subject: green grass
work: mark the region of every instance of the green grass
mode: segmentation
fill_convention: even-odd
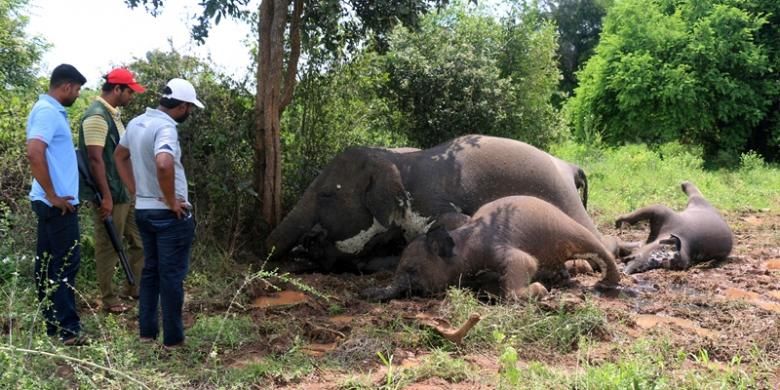
[[[543,310],[540,306],[533,303],[515,303],[505,302],[495,305],[482,305],[469,291],[458,289],[449,289],[444,309],[449,315],[451,323],[455,326],[463,324],[471,313],[479,313],[483,318],[471,331],[464,340],[465,347],[477,350],[483,350],[493,348],[496,337],[495,332],[499,332],[514,345],[529,349],[550,351],[560,353],[567,353],[575,350],[581,338],[589,338],[599,337],[607,332],[606,315],[590,302],[570,310],[561,304],[556,310],[549,312]]]
[[[661,203],[676,209],[682,209],[688,200],[680,188],[680,183],[685,180],[693,182],[714,206],[725,212],[776,209],[780,204],[780,172],[776,167],[765,164],[761,158],[754,153],[748,153],[742,156],[741,165],[730,169],[704,170],[701,151],[674,143],[665,144],[653,149],[643,145],[630,145],[613,149],[602,149],[574,143],[564,143],[553,147],[550,153],[579,165],[587,172],[589,185],[589,210],[598,220],[611,221],[619,215],[650,204]]]

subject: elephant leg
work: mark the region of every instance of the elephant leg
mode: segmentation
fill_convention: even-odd
[[[538,260],[529,254],[518,249],[511,249],[506,251],[504,258],[505,266],[500,282],[504,296],[510,300],[518,300],[530,298],[538,298],[542,297],[548,293],[547,289],[539,282],[530,283],[536,273],[538,268]]]
[[[629,255],[636,249],[642,246],[644,243],[640,241],[624,241],[618,237],[614,236],[610,236],[604,235],[601,240],[608,252],[612,254],[616,259],[625,257]]]
[[[674,211],[663,205],[653,205],[638,209],[630,213],[621,216],[617,218],[615,224],[616,228],[620,228],[625,223],[632,225],[644,220],[648,220],[650,224],[650,233],[646,242],[651,242],[655,241],[662,227],[670,216],[674,214]]]

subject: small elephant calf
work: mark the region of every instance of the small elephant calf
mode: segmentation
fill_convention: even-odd
[[[563,269],[566,261],[573,258],[591,258],[601,266],[603,277],[597,286],[611,289],[618,285],[620,276],[613,257],[594,234],[552,205],[538,198],[526,196],[510,196],[485,204],[463,225],[449,232],[442,228],[437,228],[414,240],[405,248],[391,285],[384,288],[373,288],[365,291],[363,296],[375,300],[387,300],[406,294],[418,294],[427,295],[443,291],[449,286],[458,284],[462,278],[469,278],[484,270],[496,272],[500,276],[499,281],[503,296],[509,299],[541,296],[547,293],[546,288],[537,282],[531,283],[539,273],[556,273]]]
[[[702,195],[695,185],[686,181],[681,184],[681,190],[689,196],[686,209],[681,212],[676,212],[663,205],[654,205],[642,208],[618,218],[615,224],[618,229],[625,223],[634,224],[643,220],[648,220],[650,224],[650,233],[645,244],[641,245],[631,254],[622,259],[628,264],[623,271],[627,274],[639,273],[658,268],[682,270],[696,263],[707,260],[722,260],[728,257],[732,249],[733,233],[719,213]]]

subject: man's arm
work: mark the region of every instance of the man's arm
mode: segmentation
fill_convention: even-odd
[[[158,153],[155,158],[158,183],[163,194],[164,201],[173,212],[180,218],[184,215],[185,211],[183,205],[176,196],[175,191],[175,168],[173,155],[166,153]]]
[[[113,207],[113,201],[106,175],[106,171],[103,156],[104,147],[100,146],[87,145],[87,150],[90,172],[93,180],[96,184],[98,190],[102,196],[102,200],[99,211],[102,219],[104,220],[111,215]]]
[[[134,198],[136,193],[136,189],[133,169],[129,149],[120,144],[115,148],[114,157],[117,170],[120,177],[130,194],[131,198]]]
[[[104,220],[110,216],[113,208],[113,201],[106,174],[106,169],[103,154],[105,144],[109,129],[109,123],[100,115],[91,115],[82,121],[82,129],[88,160],[89,171],[93,181],[97,187],[95,190],[100,193],[102,199],[99,208],[100,217]]]
[[[68,201],[73,200],[73,196],[60,197],[55,193],[48,168],[45,152],[48,145],[43,141],[36,139],[30,139],[27,143],[27,157],[31,167],[32,175],[41,186],[45,192],[46,199],[51,203],[53,207],[57,207],[61,210],[63,215],[67,212],[74,212],[75,208]]]

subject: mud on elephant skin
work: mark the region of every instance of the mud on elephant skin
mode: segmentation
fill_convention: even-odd
[[[620,275],[613,256],[593,233],[546,201],[531,196],[510,196],[493,201],[481,207],[466,224],[449,232],[442,228],[433,230],[411,242],[403,252],[400,262],[390,286],[383,288],[375,288],[364,291],[362,296],[374,300],[386,300],[405,295],[428,295],[444,291],[447,287],[472,279],[481,272],[491,271],[498,273],[502,296],[509,299],[541,296],[547,293],[546,287],[534,280],[541,274],[555,274],[563,268],[566,261],[575,258],[591,258],[601,265],[603,277],[596,287],[613,290],[619,285]]]
[[[523,142],[490,136],[468,135],[451,140],[429,149],[393,151],[379,148],[357,147],[348,149],[335,157],[309,186],[295,207],[271,233],[266,242],[266,247],[273,250],[274,256],[285,256],[296,246],[304,252],[320,254],[316,260],[326,271],[337,264],[358,261],[376,247],[395,240],[400,236],[406,242],[427,230],[441,214],[453,211],[471,215],[481,206],[493,200],[509,195],[526,195],[537,196],[554,205],[598,237],[598,232],[583,206],[576,190],[560,173],[553,156]],[[320,248],[306,248],[302,241],[318,245]],[[318,239],[305,239],[314,236]]]
[[[694,184],[686,181],[681,184],[681,189],[688,197],[687,207],[679,213],[663,205],[651,205],[619,217],[614,224],[619,228],[624,224],[632,225],[644,220],[649,220],[650,232],[645,243],[621,260],[627,263],[624,272],[630,274],[643,272],[657,268],[683,270],[699,262],[710,260],[725,260],[731,252],[733,243],[733,233],[716,208],[709,203]]]

